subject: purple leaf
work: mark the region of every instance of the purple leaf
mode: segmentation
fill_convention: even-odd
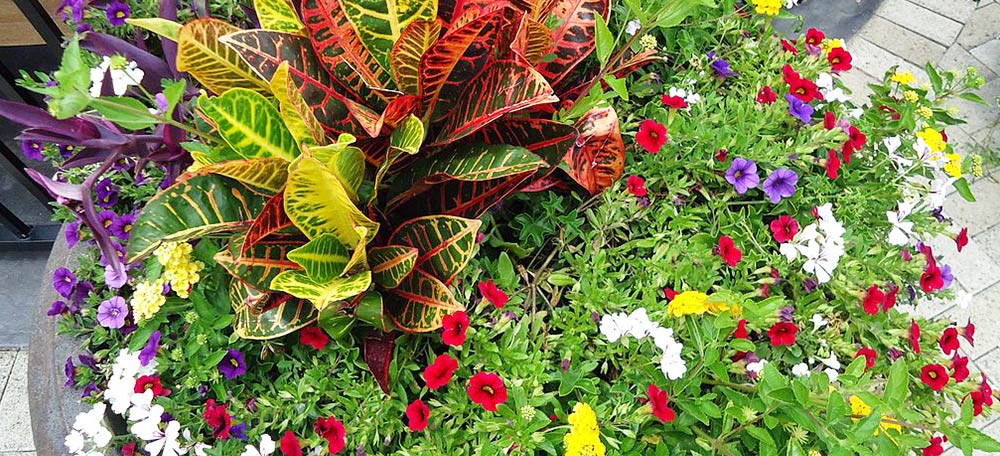
[[[164,58],[174,78],[181,78],[181,73],[176,69],[177,43],[169,39],[161,37],[161,46]],[[161,18],[177,22],[178,18],[178,0],[161,0],[160,4],[159,15]]]
[[[82,185],[72,184],[55,181],[36,170],[31,168],[26,168],[25,171],[30,177],[40,185],[54,198],[61,200],[82,201],[83,197]]]
[[[93,122],[80,118],[56,119],[43,109],[25,104],[0,99],[0,115],[14,122],[33,128],[41,129],[60,134],[68,138],[76,138],[80,139],[95,138],[100,135],[96,126]]]

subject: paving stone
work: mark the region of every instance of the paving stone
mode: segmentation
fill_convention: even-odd
[[[884,74],[893,66],[898,65],[900,71],[909,71],[915,75],[919,81],[928,81],[927,76],[923,69],[880,47],[861,37],[855,37],[849,41],[848,48],[853,56],[853,67],[880,81]]]
[[[977,7],[975,1],[971,0],[911,0],[912,2],[939,14],[962,23],[967,22]]]
[[[966,131],[975,133],[996,123],[1000,113],[1000,108],[997,107],[996,100],[1000,95],[1000,77],[988,82],[985,86],[976,93],[990,104],[986,105],[962,99],[957,98],[947,102],[946,105],[955,107],[959,109],[960,116],[968,122],[962,126]],[[997,52],[1000,52],[1000,40],[998,44]]]
[[[970,243],[975,242],[974,236],[984,232],[999,222],[995,218],[996,214],[1000,214],[1000,198],[992,197],[1000,194],[1000,184],[987,176],[983,178],[971,180],[970,187],[974,195],[979,195],[976,202],[968,202],[956,194],[948,197],[944,206],[944,214],[953,220],[954,224],[953,231],[957,231],[963,227],[969,227],[969,233],[973,238]],[[966,253],[964,248],[962,254]]]
[[[962,24],[909,1],[905,0],[887,0],[881,6],[877,14],[901,26],[933,40],[945,46],[951,45],[959,35],[962,29]]]
[[[979,46],[990,40],[1000,38],[1000,4],[992,3],[984,6],[980,8],[969,18],[957,39],[958,43],[969,49]]]
[[[1000,73],[1000,39],[993,39],[973,48],[969,52],[995,73]]]
[[[994,358],[983,358],[988,353],[992,356],[991,350],[995,351],[996,364],[984,365],[980,367],[990,373],[988,369],[992,369],[996,374],[1000,376],[1000,351],[995,350],[1000,344],[1000,331],[993,330],[996,323],[996,309],[1000,304],[1000,285],[994,285],[984,291],[974,295],[970,304],[967,308],[956,307],[942,314],[942,318],[955,322],[960,325],[964,325],[970,320],[978,327],[975,336],[975,347],[970,347],[963,341],[963,347],[973,360],[981,359],[991,363]]]
[[[0,452],[0,456],[37,456],[36,452],[32,451],[28,451],[20,452],[22,451],[18,451],[16,452]]]
[[[27,351],[17,352],[17,354],[5,392],[0,402],[0,452],[17,452],[34,451],[34,449],[28,404],[27,385],[27,373],[28,355]]]
[[[853,70],[841,73],[841,79],[846,86],[851,90],[852,99],[857,103],[861,104],[865,103],[873,92],[867,85],[880,82],[879,81],[863,72],[858,70]]]
[[[969,67],[976,67],[984,78],[988,81],[995,79],[998,75],[990,67],[971,54],[971,53],[958,44],[953,44],[937,62],[939,66],[947,70],[956,70],[963,71]]]
[[[1000,281],[1000,258],[993,256],[991,250],[973,236],[963,251],[958,253],[954,242],[950,237],[940,236],[927,241],[936,254],[942,257],[942,263],[950,266],[953,275],[962,288],[972,294],[976,294]],[[951,230],[957,232],[958,226]]]
[[[16,350],[10,350],[6,351],[0,351],[0,398],[2,398],[4,390],[8,382],[17,352]]]
[[[991,379],[995,379],[1000,378],[1000,348],[996,348],[982,355],[977,358],[973,358],[973,364],[982,372],[986,373],[987,377]],[[977,346],[979,333],[977,330]]]
[[[936,61],[944,55],[946,48],[929,39],[878,16],[873,16],[859,32],[859,36],[882,48],[915,64],[921,66],[930,61]]]

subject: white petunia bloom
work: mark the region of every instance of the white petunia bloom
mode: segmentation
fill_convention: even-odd
[[[748,363],[746,366],[746,370],[753,373],[758,374],[761,372],[768,362],[766,359],[760,359],[759,361]]]
[[[688,105],[693,105],[699,103],[701,100],[700,94],[698,94],[693,91],[688,91],[684,89],[675,87],[670,87],[668,90],[668,96],[674,96],[679,97],[685,100]],[[690,110],[690,106],[688,106],[687,110]]]
[[[625,28],[625,32],[630,36],[634,36],[641,28],[641,22],[637,19],[631,19],[627,24]]]
[[[820,73],[815,83],[823,95],[826,102],[847,102],[851,100],[850,96],[845,93],[842,89],[836,86],[833,77],[828,73]]]
[[[149,456],[177,456],[186,454],[186,450],[182,449],[178,439],[180,432],[180,424],[176,421],[170,421],[163,431],[158,431],[156,438],[144,446],[145,451],[151,454]]]
[[[681,377],[687,370],[685,361],[681,355],[683,346],[674,339],[673,329],[663,327],[656,322],[651,321],[645,308],[640,307],[629,314],[622,312],[602,316],[599,326],[601,333],[612,343],[617,341],[626,336],[630,336],[640,340],[648,336],[652,338],[655,345],[661,352],[661,369],[669,379],[675,380]]]
[[[652,322],[649,318],[645,308],[640,307],[628,315],[628,319],[630,320],[630,327],[628,334],[635,338],[640,339],[647,336],[654,327],[658,327],[659,325]]]
[[[111,57],[105,56],[99,66],[90,70],[90,75],[92,83],[90,91],[92,97],[100,97],[106,73],[110,72],[113,93],[118,96],[124,95],[130,86],[136,86],[140,84],[144,76],[143,70],[139,69],[136,62],[132,61],[128,61],[124,58],[119,56]]]
[[[839,377],[839,373],[836,369],[828,368],[823,371],[828,375],[828,376],[831,383],[836,382]]]
[[[160,439],[163,433],[159,427],[162,421],[162,416],[165,410],[161,405],[153,405],[149,410],[147,416],[143,419],[132,424],[130,428],[130,432],[140,439],[148,441]]]
[[[836,220],[832,212],[832,205],[828,203],[816,208],[818,221],[803,228],[790,242],[784,243],[779,247],[779,251],[791,262],[801,255],[807,259],[803,265],[803,270],[816,275],[819,283],[825,283],[831,280],[833,272],[838,265],[841,258],[845,254],[843,236],[847,232],[842,224]]]
[[[154,396],[152,390],[147,390],[142,393],[134,394],[131,399],[132,405],[128,412],[128,421],[139,421],[147,419],[153,411],[152,404],[152,400]]]
[[[274,453],[275,449],[275,443],[269,435],[265,434],[261,436],[261,441],[259,446],[255,447],[251,445],[245,445],[245,451],[239,456],[268,456]]]
[[[892,227],[887,237],[887,241],[892,245],[901,246],[909,243],[909,239],[913,234],[913,230],[914,223],[904,219],[912,213],[915,204],[911,202],[899,202],[897,211],[887,211],[886,214],[888,220]]]
[[[75,454],[81,453],[84,451],[85,443],[85,438],[81,432],[73,430],[64,438],[64,443],[70,453]]]
[[[814,327],[812,331],[816,331],[829,324],[829,323],[822,314],[817,313],[812,316],[811,321]]]
[[[794,376],[801,377],[808,377],[810,374],[810,370],[807,364],[803,362],[796,365],[792,367],[792,372]]]
[[[842,366],[837,358],[835,353],[831,352],[830,356],[824,359],[822,358],[819,359],[820,362],[832,369],[839,370]]]
[[[616,342],[622,337],[631,331],[632,321],[623,313],[621,314],[610,314],[602,317],[600,323],[600,332],[611,342]]]
[[[680,356],[680,345],[678,344],[676,349],[669,351],[670,352],[665,351],[661,359],[661,370],[668,379],[672,380],[676,380],[680,378],[686,373],[687,369],[685,360]]]

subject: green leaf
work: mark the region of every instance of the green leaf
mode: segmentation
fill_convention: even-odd
[[[596,53],[600,64],[602,68],[606,66],[613,50],[615,46],[615,41],[614,36],[610,30],[604,18],[599,14],[595,14],[596,26],[596,32],[595,36],[596,44]]]
[[[213,260],[222,267],[234,278],[238,279],[246,285],[260,291],[268,291],[271,282],[276,275],[289,269],[299,269],[299,265],[287,258],[288,251],[303,246],[304,242],[301,237],[296,235],[284,236],[275,236],[256,243],[244,252],[243,246],[245,235],[239,234],[231,238],[228,248],[222,250],[215,254]],[[259,308],[251,306],[251,311],[259,311]]]
[[[420,253],[413,268],[424,270],[447,285],[462,271],[471,259],[476,249],[475,238],[482,221],[448,216],[428,216],[409,220],[401,225],[390,237],[389,244],[416,247]]]
[[[168,108],[166,112],[162,114],[165,117],[171,117],[177,104],[180,102],[186,90],[186,79],[179,79],[177,80],[164,80],[162,92],[168,101]]]
[[[239,31],[239,28],[220,20],[207,18],[190,21],[180,29],[178,37],[177,69],[188,73],[214,93],[220,94],[231,88],[245,88],[265,92],[270,91],[267,82],[258,77],[238,53],[220,41],[221,37]]]
[[[371,53],[384,69],[391,69],[390,56],[393,46],[399,38],[403,30],[412,22],[416,20],[433,21],[437,14],[437,1],[431,0],[413,0],[409,1],[389,0],[341,0],[341,4],[348,19],[367,50]]]
[[[448,287],[434,276],[422,270],[417,269],[407,276],[398,287],[392,289],[393,297],[387,304],[386,310],[395,325],[404,332],[429,332],[440,328],[444,316],[464,309],[463,305],[455,299]]]
[[[303,99],[299,88],[289,76],[289,67],[287,62],[282,62],[271,78],[270,85],[272,93],[278,101],[280,109],[280,116],[291,134],[299,145],[308,144],[321,144],[325,142],[325,135],[323,127],[319,122],[312,110]]]
[[[165,18],[129,18],[125,21],[130,25],[144,29],[175,42],[178,41],[180,32],[182,25],[176,22],[166,19]]]
[[[383,332],[389,332],[396,328],[385,312],[382,295],[373,291],[366,294],[358,303],[355,309],[355,317]]]
[[[976,199],[972,192],[967,180],[963,177],[955,181],[953,185],[961,197],[962,196],[967,202],[975,202]]]
[[[623,78],[618,78],[610,74],[604,75],[604,80],[612,89],[617,95],[625,101],[629,101],[629,96],[626,85],[626,80]]]
[[[371,271],[365,271],[346,277],[339,277],[326,281],[316,281],[309,277],[304,271],[296,270],[290,270],[278,274],[271,283],[271,289],[282,291],[296,297],[309,300],[320,312],[338,302],[350,299],[366,291],[371,283]]]
[[[217,97],[209,98],[203,95],[199,101],[199,108],[214,124],[225,141],[241,156],[248,159],[257,158],[276,157],[291,161],[299,155],[299,148],[295,139],[289,131],[275,106],[259,93],[248,89],[237,88],[229,90]]]
[[[909,392],[909,378],[908,367],[904,360],[897,360],[890,368],[885,390],[884,397],[885,402],[894,407],[900,407],[904,402]]]
[[[307,151],[320,162],[325,164],[327,168],[338,180],[347,192],[352,201],[357,204],[360,200],[358,193],[364,180],[366,167],[364,152],[360,148],[348,146],[356,140],[352,135],[342,134],[337,143],[324,146],[307,147]]]
[[[293,297],[283,293],[261,293],[247,288],[239,282],[234,280],[230,283],[229,298],[234,310],[235,317],[233,325],[234,335],[242,338],[259,340],[277,338],[309,325],[316,321],[320,313],[309,301]],[[251,311],[251,306],[258,309],[267,309],[260,312]]]
[[[370,249],[369,255],[374,281],[387,288],[396,288],[413,269],[419,252],[415,247],[392,245]]]
[[[391,135],[390,140],[390,147],[391,147],[412,155],[418,153],[424,138],[424,128],[423,124],[418,117],[410,114],[402,122]]]
[[[929,62],[926,63],[924,68],[931,82],[931,86],[936,94],[940,94],[942,87],[942,80],[939,74],[934,65]]]
[[[977,103],[988,106],[991,104],[985,100],[981,97],[975,93],[971,92],[966,92],[959,95],[960,98]]]
[[[313,239],[303,246],[288,252],[288,259],[300,265],[306,272],[310,279],[320,283],[330,281],[344,273],[351,256],[350,247],[340,242],[334,234],[327,233]]]
[[[303,34],[304,30],[304,26],[290,4],[285,0],[253,0],[254,8],[262,29],[278,31],[299,34]]]
[[[303,155],[290,164],[288,181],[284,194],[284,208],[287,215],[298,228],[312,240],[326,233],[332,233],[344,244],[352,246],[357,245],[361,239],[356,228],[361,227],[367,229],[365,242],[370,241],[376,234],[379,224],[371,220],[358,209],[350,198],[348,192],[334,173],[315,158]]]
[[[177,182],[184,182],[195,176],[213,174],[225,176],[260,189],[275,193],[280,192],[285,185],[288,174],[287,170],[288,162],[281,158],[258,158],[247,160],[233,160],[203,165],[183,174],[177,178]]]
[[[157,120],[150,113],[147,106],[135,98],[127,97],[102,97],[93,101],[90,105],[96,110],[106,119],[128,130],[138,130],[148,128],[156,124]]]

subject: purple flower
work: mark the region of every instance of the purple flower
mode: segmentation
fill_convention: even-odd
[[[68,21],[71,16],[74,22],[79,23],[83,21],[84,13],[84,9],[86,6],[86,0],[64,0],[57,11],[62,13],[63,22]]]
[[[100,391],[96,384],[92,382],[87,385],[84,388],[81,395],[81,398],[86,398],[90,397],[94,393]]]
[[[80,226],[81,222],[78,220],[71,223],[67,226],[66,233],[66,238],[67,246],[70,248],[74,247],[80,240]]]
[[[80,354],[77,358],[82,366],[85,366],[96,372],[99,370],[96,363],[96,359],[92,355],[88,354]]]
[[[804,282],[804,288],[807,293],[810,294],[814,292],[818,289],[818,283],[815,279],[811,277],[807,277]]]
[[[224,357],[219,364],[218,368],[227,379],[232,380],[242,375],[246,372],[247,368],[244,356],[240,351],[233,349],[229,349]]]
[[[203,397],[207,395],[209,391],[209,386],[204,384],[201,384],[196,388],[196,392],[201,396]]]
[[[103,208],[111,208],[117,203],[118,197],[118,189],[109,178],[105,178],[96,184],[97,196],[97,204]],[[106,228],[110,227],[106,222],[105,227]]]
[[[65,386],[68,387],[76,387],[76,367],[73,362],[72,357],[68,357],[66,361],[64,368],[64,372],[67,379]]]
[[[752,160],[741,158],[735,158],[725,175],[725,179],[734,186],[738,194],[742,195],[746,193],[748,189],[755,188],[759,185],[760,180],[756,163]]]
[[[807,52],[810,56],[817,57],[822,56],[822,47],[813,45],[807,43],[805,47],[806,47]]]
[[[954,276],[951,269],[950,265],[944,265],[940,268],[940,272],[943,282],[942,288],[945,289],[949,288],[952,284],[954,280]]]
[[[170,107],[169,105],[169,101],[165,95],[161,92],[156,94],[154,98],[155,103],[157,107],[157,112],[160,116],[168,113]]]
[[[128,279],[127,271],[118,272],[114,266],[109,264],[105,266],[105,272],[104,276],[106,285],[110,288],[119,289],[127,283]]]
[[[130,17],[131,10],[127,4],[119,0],[115,0],[106,8],[106,16],[112,26],[120,26],[126,24],[126,19]]]
[[[71,297],[77,284],[77,279],[73,272],[63,266],[54,271],[53,276],[53,287],[62,297],[67,298]]]
[[[792,306],[786,306],[779,309],[779,320],[787,322],[792,322],[794,319],[794,314],[795,308]]]
[[[74,155],[78,150],[77,146],[71,145],[59,145],[58,147],[60,155],[63,159],[67,159]]]
[[[735,76],[737,73],[731,70],[729,61],[719,58],[715,52],[709,52],[707,55],[711,63],[710,65],[713,70],[723,79],[727,77]]]
[[[93,31],[93,27],[88,23],[82,23],[77,26],[76,30],[78,34],[83,34],[87,32]]]
[[[107,328],[118,329],[125,325],[125,319],[128,314],[128,307],[124,299],[119,296],[115,296],[107,300],[102,301],[98,308],[97,318],[100,325]]]
[[[246,441],[248,438],[247,431],[249,426],[245,423],[239,423],[234,425],[230,429],[230,434],[237,439]]]
[[[56,316],[68,312],[68,308],[66,302],[59,300],[60,301],[55,301],[51,304],[50,308],[47,312],[47,316]]]
[[[900,350],[894,347],[893,347],[888,350],[888,355],[891,361],[894,362],[900,358],[904,356],[904,353]]]
[[[162,336],[161,332],[157,330],[152,333],[144,348],[140,352],[139,359],[142,366],[146,366],[153,360],[157,353]]]
[[[134,212],[128,214],[124,214],[112,221],[110,228],[111,233],[123,241],[127,241],[129,238],[131,230],[136,220],[137,216]]]
[[[79,309],[86,301],[95,290],[93,284],[89,281],[80,281],[77,285],[73,294],[73,297],[71,305],[71,312],[76,313]]]
[[[161,416],[161,422],[167,423],[174,420],[174,417],[168,412],[164,412]]]
[[[815,111],[812,106],[795,97],[790,94],[786,94],[785,97],[789,104],[789,113],[794,117],[800,119],[803,123],[808,124],[811,122],[811,117]]]
[[[38,142],[32,141],[22,141],[21,144],[23,153],[27,158],[39,161],[43,161],[44,157],[42,153],[43,148],[43,144]]]
[[[776,169],[768,176],[763,185],[763,190],[769,197],[772,203],[776,204],[780,202],[782,198],[790,197],[795,194],[798,177],[794,171],[782,168]]]
[[[110,230],[112,224],[117,217],[117,215],[114,211],[110,210],[103,210],[97,214],[98,221],[105,229]]]

